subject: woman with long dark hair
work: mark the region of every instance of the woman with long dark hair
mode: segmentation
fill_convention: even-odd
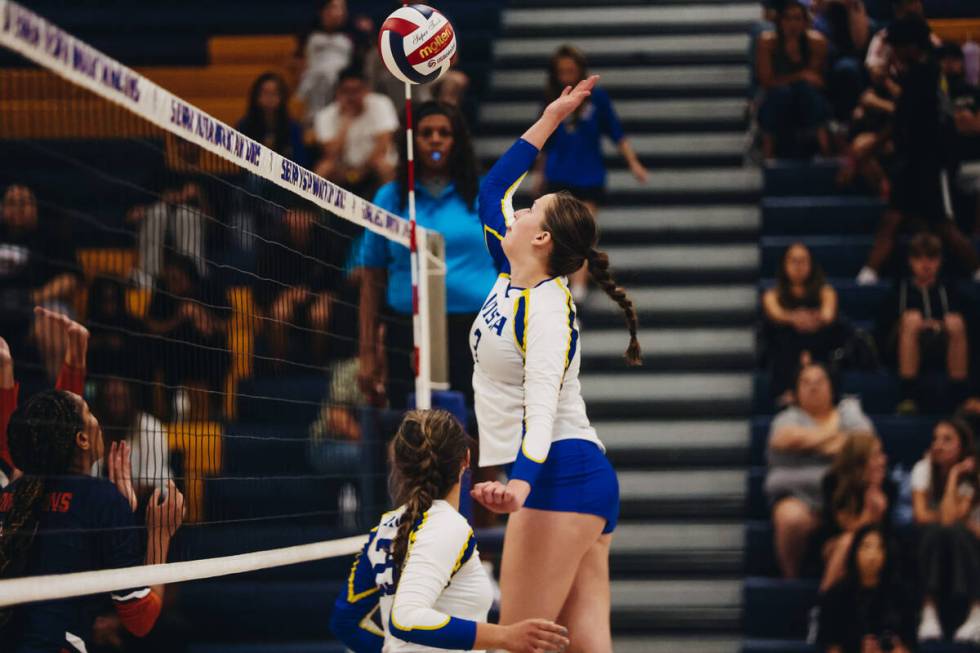
[[[820,650],[830,653],[863,653],[867,651],[892,651],[896,653],[908,653],[913,640],[909,627],[910,619],[906,589],[901,583],[899,574],[900,560],[886,529],[879,524],[866,524],[855,532],[846,556],[845,575],[839,582],[820,595],[820,615],[817,639]]]
[[[309,156],[303,140],[303,130],[300,124],[289,116],[289,88],[281,75],[273,72],[265,72],[254,81],[249,92],[248,106],[245,116],[238,122],[238,129],[247,136],[300,165],[306,167],[310,165]]]
[[[826,124],[830,117],[829,104],[821,92],[825,85],[824,71],[827,52],[827,41],[817,32],[809,29],[807,7],[798,0],[787,0],[777,11],[776,30],[760,34],[756,54],[756,74],[763,93],[758,116],[763,135],[763,148],[766,158],[775,157],[778,151],[793,152],[800,149],[792,145],[803,135],[816,137],[822,154],[827,155],[830,151],[830,139]]]
[[[545,154],[538,162],[537,195],[565,190],[584,202],[595,215],[604,200],[607,173],[601,139],[606,136],[614,142],[634,177],[641,183],[646,183],[648,172],[636,154],[627,138],[608,94],[602,88],[593,88],[590,98],[577,108],[555,131],[544,146]],[[588,78],[588,65],[584,53],[571,45],[564,45],[557,50],[550,60],[546,90],[546,104],[559,98],[565,88],[574,86]],[[571,289],[576,298],[580,300],[585,291],[588,277],[584,269],[571,275]]]
[[[472,405],[472,360],[469,350],[469,329],[496,277],[492,262],[486,256],[481,222],[477,212],[477,197],[480,189],[479,170],[468,128],[457,109],[437,102],[427,102],[418,106],[413,116],[414,143],[416,163],[416,212],[419,226],[439,232],[444,239],[447,269],[446,280],[448,323],[448,346],[451,388],[463,393]],[[410,258],[408,249],[372,232],[366,232],[355,261],[361,269],[362,292],[360,302],[360,382],[363,393],[373,398],[386,397],[395,407],[404,406],[406,393],[413,391],[411,314],[412,306]],[[375,204],[397,215],[405,215],[407,211],[408,177],[406,163],[401,161],[396,180],[382,187],[373,199]],[[387,324],[383,352],[376,347],[378,325],[383,321]],[[385,366],[388,374],[387,388],[383,380]]]
[[[332,631],[350,648],[362,652],[385,651],[389,653],[422,652],[440,650],[504,649],[523,653],[563,650],[568,643],[564,628],[544,619],[530,619],[509,626],[485,623],[492,600],[492,587],[479,557],[473,532],[465,518],[458,512],[462,476],[470,461],[470,440],[456,418],[444,411],[409,411],[389,447],[390,485],[398,509],[383,515],[352,567],[347,588],[336,601],[331,624]],[[380,606],[384,634],[371,633],[363,627],[364,617]]]
[[[471,496],[493,512],[511,513],[507,525],[501,571],[501,624],[511,624],[530,617],[555,619],[569,628],[573,651],[611,652],[609,550],[619,511],[619,491],[617,477],[587,416],[579,376],[581,353],[576,307],[566,278],[586,264],[594,281],[621,307],[629,334],[626,363],[640,365],[635,306],[610,273],[608,255],[598,249],[598,231],[594,214],[585,203],[566,192],[543,195],[529,208],[514,212],[511,202],[516,189],[549,137],[589,97],[599,78],[592,77],[566,89],[496,163],[481,186],[480,207],[488,247],[500,274],[471,330],[476,406],[480,439],[480,466],[509,465],[509,482],[476,483]]]
[[[978,506],[978,482],[974,434],[969,425],[959,418],[941,419],[934,427],[932,444],[923,458],[914,466],[911,479],[914,515],[919,537],[918,560],[924,597],[919,632],[919,640],[939,639],[942,635],[939,616],[939,602],[944,597],[949,597],[969,606],[969,614],[953,636],[958,641],[980,643],[980,533],[980,510]]]
[[[81,397],[58,389],[37,394],[12,416],[8,429],[10,454],[23,475],[0,493],[0,579],[165,563],[170,541],[182,521],[183,497],[170,480],[164,501],[157,489],[146,508],[147,544],[145,550],[135,523],[136,495],[131,482],[128,445],[113,445],[108,453],[109,480],[91,477],[92,465],[106,454],[100,424]],[[12,652],[84,650],[95,618],[106,598],[87,596],[18,606],[0,612],[0,636]],[[153,628],[163,603],[163,585],[110,594],[123,626],[135,636],[144,636]]]
[[[764,334],[771,373],[771,393],[781,407],[792,402],[792,378],[802,363],[812,361],[827,364],[834,349],[843,346],[844,340],[837,321],[838,305],[837,293],[832,286],[826,283],[823,270],[813,259],[811,252],[804,244],[798,242],[789,246],[784,253],[777,271],[777,285],[763,293],[762,303],[765,322]]]

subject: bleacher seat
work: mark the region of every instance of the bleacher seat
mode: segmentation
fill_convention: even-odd
[[[750,639],[744,641],[742,645],[742,653],[817,653],[818,648],[803,641],[793,640],[769,639]]]
[[[815,603],[817,595],[817,582],[808,580],[788,581],[770,578],[750,577],[745,580],[744,597],[744,631],[747,638],[759,638],[797,640],[803,639],[807,632],[809,610]]]
[[[884,204],[878,199],[860,196],[793,196],[789,197],[767,197],[762,200],[762,233],[772,236],[842,235],[846,234],[865,235],[873,233],[884,210]]]
[[[308,430],[306,425],[283,423],[246,423],[238,422],[227,427],[224,436],[224,460],[223,471],[230,475],[266,475],[287,473],[302,474],[310,469],[307,460]]]
[[[767,162],[764,167],[764,193],[765,197],[804,195],[808,196],[823,195],[835,195],[848,194],[837,186],[836,179],[840,164],[835,158],[813,161],[793,160],[776,160]]]
[[[325,399],[328,386],[328,380],[325,374],[277,377],[259,377],[243,380],[239,387],[239,420],[258,423],[271,422],[281,425],[289,424],[307,426],[313,422],[318,413],[321,401]]]

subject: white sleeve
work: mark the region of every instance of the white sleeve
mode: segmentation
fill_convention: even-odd
[[[337,111],[336,104],[331,104],[316,113],[314,117],[314,127],[315,137],[318,143],[325,143],[332,140],[336,137],[337,129]]]
[[[911,472],[910,479],[910,483],[912,491],[928,491],[931,484],[931,468],[928,459],[922,459],[915,464]]]
[[[572,301],[569,294],[562,300],[557,294],[543,293],[534,294],[524,291],[519,299],[515,316],[515,335],[520,336],[521,315],[525,326],[523,339],[518,336],[518,343],[524,353],[524,430],[521,447],[511,473],[511,477],[527,481],[533,486],[541,467],[549,453],[564,375],[574,357],[578,337]]]
[[[450,616],[435,609],[434,605],[450,581],[457,564],[472,544],[473,532],[463,518],[455,519],[447,513],[440,513],[424,520],[416,530],[400,575],[390,614],[389,625],[392,635],[405,641],[441,648],[471,649],[475,640],[476,626],[475,622]]]
[[[397,112],[391,100],[385,95],[372,93],[367,97],[370,104],[371,122],[375,134],[396,131],[400,125]]]
[[[172,474],[170,466],[168,437],[166,429],[160,421],[154,417],[145,414],[141,416],[139,427],[139,434],[142,460],[140,466],[140,477],[149,485],[160,488],[165,488],[168,480],[172,480]],[[136,466],[134,465],[134,477],[136,477]]]

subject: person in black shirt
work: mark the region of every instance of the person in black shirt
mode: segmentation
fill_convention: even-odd
[[[134,516],[136,497],[130,478],[128,445],[113,446],[108,453],[110,480],[91,477],[92,464],[106,454],[100,424],[79,395],[55,389],[35,395],[13,415],[8,429],[11,457],[24,475],[0,493],[0,578],[67,573],[165,563],[170,541],[182,522],[183,498],[171,480],[163,503],[158,489],[146,508],[147,545],[145,552]],[[55,653],[85,650],[94,619],[106,598],[87,596],[20,605],[0,610],[0,640],[10,653]],[[161,609],[164,588],[143,586],[112,592],[110,597],[124,626],[136,636],[144,636],[153,628]]]
[[[75,313],[73,299],[80,283],[75,249],[68,222],[39,214],[37,199],[31,189],[24,185],[14,184],[6,188],[0,210],[0,335],[20,352],[30,344],[36,346],[50,376],[54,377],[64,356],[65,343],[40,327],[33,319],[33,309],[38,304],[70,316]]]
[[[881,653],[886,650],[895,653],[908,653],[914,638],[909,629],[915,620],[909,612],[909,601],[897,575],[898,557],[892,546],[886,530],[879,524],[869,524],[857,529],[847,554],[846,573],[842,580],[820,595],[820,614],[817,639],[820,650],[830,653]]]
[[[940,239],[929,233],[920,233],[910,241],[908,247],[911,278],[902,280],[882,303],[877,327],[880,350],[897,362],[902,394],[902,402],[899,407],[900,412],[914,412],[919,409],[917,400],[923,398],[917,387],[921,371],[945,368],[950,384],[948,398],[952,403],[948,408],[956,406],[965,399],[968,388],[968,343],[966,322],[964,316],[965,301],[954,287],[945,284],[938,278],[942,262]]]
[[[959,230],[950,216],[948,176],[955,167],[955,125],[941,90],[941,74],[939,65],[933,53],[929,26],[921,16],[911,15],[895,21],[888,28],[888,40],[903,71],[899,81],[901,92],[897,100],[892,128],[882,133],[878,139],[893,138],[896,158],[892,180],[891,205],[880,223],[868,261],[857,278],[860,283],[870,283],[877,280],[878,274],[892,253],[897,231],[902,224],[927,228],[941,237],[950,251],[969,272],[980,277],[980,259],[972,244]]]

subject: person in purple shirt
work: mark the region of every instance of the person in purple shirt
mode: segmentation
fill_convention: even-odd
[[[590,98],[557,129],[545,145],[545,156],[540,158],[536,165],[535,196],[566,190],[587,204],[595,215],[605,198],[607,173],[602,147],[602,137],[606,136],[615,143],[634,177],[641,183],[647,182],[648,173],[627,139],[609,96],[602,88],[594,88]],[[546,104],[560,96],[564,88],[575,85],[589,76],[585,55],[573,46],[565,45],[557,50],[551,59],[546,90]],[[570,278],[573,295],[579,298],[585,294],[588,276],[584,267]]]

